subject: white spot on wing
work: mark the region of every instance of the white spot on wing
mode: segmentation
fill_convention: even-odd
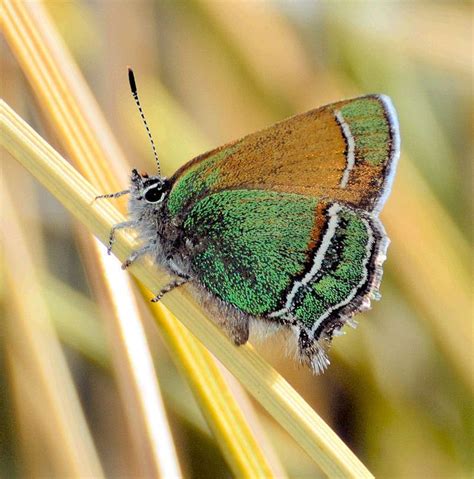
[[[347,143],[348,148],[347,149],[346,163],[346,167],[343,173],[340,184],[340,188],[346,188],[350,174],[355,165],[355,142],[354,138],[351,133],[350,128],[343,116],[340,110],[336,110],[335,115],[337,121],[341,128]]]

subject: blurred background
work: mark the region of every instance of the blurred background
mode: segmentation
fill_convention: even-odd
[[[201,152],[287,117],[342,98],[378,92],[390,95],[398,112],[401,128],[402,154],[392,194],[381,216],[391,240],[381,289],[382,299],[371,311],[358,316],[359,326],[333,342],[330,370],[317,378],[286,355],[281,337],[255,345],[260,353],[288,380],[378,478],[450,478],[473,477],[473,315],[471,295],[473,108],[473,15],[471,2],[416,2],[206,1],[91,0],[45,2],[46,8],[74,58],[127,157],[129,165],[152,173],[155,168],[150,146],[129,91],[126,66],[134,67],[141,100],[158,148],[165,175]],[[119,394],[109,340],[96,279],[80,238],[84,233],[57,201],[2,151],[2,169],[27,246],[47,312],[61,344],[99,460],[107,477],[143,477],[141,458],[127,424],[123,395]],[[12,306],[11,295],[19,296],[27,308],[30,294],[21,280],[30,274],[20,265],[24,253],[13,256],[3,248],[2,268],[18,269],[17,282],[1,280],[0,445],[0,474],[4,477],[61,477],[54,465],[62,446],[48,447],[48,418],[56,414],[35,390],[49,380],[35,372],[38,351],[32,351],[27,329],[16,327],[25,311]],[[180,466],[186,478],[233,477],[188,387],[173,362],[152,321],[142,313]],[[2,97],[55,147],[62,151],[57,135],[42,112],[8,44],[2,36],[1,47]],[[279,425],[254,402],[253,409],[284,471],[293,478],[323,477],[321,471]],[[9,235],[11,213],[4,204],[3,233]],[[119,171],[122,188],[127,186],[126,172]],[[55,391],[63,391],[61,382],[54,384]]]

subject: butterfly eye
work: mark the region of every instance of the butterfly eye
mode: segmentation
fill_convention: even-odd
[[[144,196],[145,200],[149,203],[155,203],[160,202],[164,199],[165,193],[160,186],[152,186],[154,187],[150,187],[145,193]]]

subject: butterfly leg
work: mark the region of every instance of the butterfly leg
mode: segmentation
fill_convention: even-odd
[[[137,223],[136,221],[126,221],[124,222],[118,223],[113,226],[110,232],[107,250],[107,253],[110,254],[112,250],[112,247],[115,241],[115,234],[117,230],[122,229],[132,228],[136,227]]]
[[[114,199],[130,193],[130,190],[124,190],[122,191],[108,194],[100,195],[95,197],[94,200],[95,201],[99,199],[108,199],[112,198]]]
[[[130,256],[126,259],[122,265],[122,269],[126,269],[139,258],[147,254],[152,252],[155,248],[156,246],[156,242],[151,242],[151,243],[138,249],[138,250],[133,251]]]
[[[153,298],[152,297],[151,302],[159,302],[165,294],[182,285],[188,282],[191,279],[188,277],[180,277],[173,280],[160,290],[158,294]]]

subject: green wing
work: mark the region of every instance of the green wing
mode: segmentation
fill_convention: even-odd
[[[379,284],[381,273],[380,267],[386,247],[385,235],[378,220],[336,203],[329,204],[301,195],[258,190],[226,190],[203,197],[192,207],[184,223],[185,234],[195,243],[201,244],[201,250],[191,260],[196,278],[215,296],[248,314],[270,318],[294,319],[319,335],[341,317],[346,317],[367,306],[366,298],[373,295]]]
[[[184,224],[186,236],[203,244],[203,250],[192,259],[193,267],[201,283],[211,292],[221,299],[252,315],[261,315],[275,310],[284,291],[290,287],[295,276],[303,272],[310,253],[308,246],[311,240],[317,203],[316,199],[294,194],[285,194],[261,190],[228,190],[206,196],[196,203],[189,213]]]

